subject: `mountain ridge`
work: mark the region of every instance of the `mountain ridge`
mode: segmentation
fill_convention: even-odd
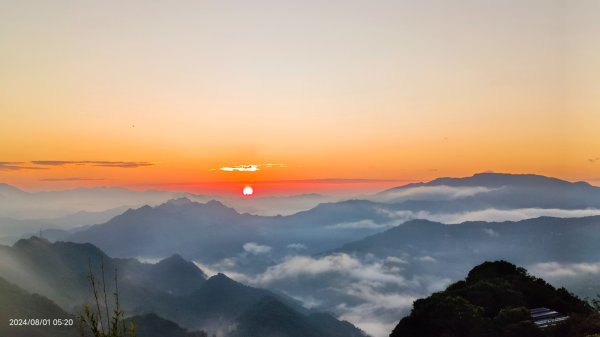
[[[561,179],[538,174],[524,174],[502,173],[480,172],[467,177],[440,177],[430,181],[426,182],[413,183],[388,189],[389,190],[426,186],[437,186],[441,185],[452,186],[475,186],[498,187],[506,185],[513,185],[517,184],[534,185],[550,184],[562,186],[575,185],[575,186],[596,187],[584,181],[571,182],[566,180]]]
[[[88,243],[57,242],[52,243],[43,238],[34,237],[20,240],[11,247],[0,245],[0,268],[8,279],[21,285],[28,291],[40,290],[48,297],[73,312],[80,312],[82,303],[93,301],[89,292],[89,281],[88,277],[90,270],[98,277],[112,281],[118,272],[120,300],[122,308],[129,314],[138,316],[153,313],[164,319],[177,323],[183,328],[196,331],[201,330],[211,333],[231,333],[226,327],[236,325],[240,317],[249,315],[248,311],[264,297],[271,297],[278,302],[277,307],[293,313],[294,324],[310,324],[310,326],[322,324],[326,327],[348,332],[347,336],[355,336],[360,330],[353,326],[338,320],[328,321],[322,320],[314,321],[307,318],[310,312],[305,309],[296,301],[264,289],[254,288],[235,281],[223,274],[218,274],[206,279],[205,274],[190,261],[186,261],[179,255],[173,255],[155,264],[145,264],[133,259],[111,258],[97,247]],[[157,326],[168,327],[168,323],[155,319]],[[293,336],[293,331],[286,331],[281,337]],[[271,337],[269,330],[257,337]],[[247,335],[247,331],[240,330],[242,334]],[[263,317],[270,313],[262,313]]]

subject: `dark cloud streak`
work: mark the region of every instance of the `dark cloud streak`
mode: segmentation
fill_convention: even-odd
[[[286,180],[261,181],[261,183],[305,183],[328,184],[351,184],[372,183],[405,182],[413,182],[416,180],[390,179],[378,179],[356,178],[325,178],[323,179],[308,179]]]
[[[40,179],[40,181],[55,182],[75,181],[99,181],[106,180],[103,178],[95,178],[75,177],[68,177],[66,178],[48,178]]]
[[[155,164],[148,162],[138,162],[116,161],[65,161],[43,160],[38,160],[36,161],[31,161],[31,163],[36,165],[51,166],[81,165],[96,166],[102,167],[125,168],[133,168],[150,166]]]
[[[41,170],[46,169],[48,168],[42,167],[28,166],[23,162],[0,162],[0,170],[9,171],[31,170]]]

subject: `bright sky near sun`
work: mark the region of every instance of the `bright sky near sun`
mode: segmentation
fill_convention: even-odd
[[[463,176],[482,171],[533,173],[600,183],[600,42],[600,2],[591,0],[405,1],[2,1],[0,5],[0,181],[35,190],[85,186],[113,186],[200,189],[211,184],[233,184],[238,191],[246,183],[269,181],[285,192],[307,190],[321,183],[317,179],[373,179],[375,184],[399,185],[398,181],[425,180],[440,176]]]

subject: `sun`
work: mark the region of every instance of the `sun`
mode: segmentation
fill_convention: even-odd
[[[243,195],[246,196],[252,196],[254,192],[253,188],[250,186],[245,186],[243,190]]]

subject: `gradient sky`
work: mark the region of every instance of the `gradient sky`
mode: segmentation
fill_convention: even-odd
[[[403,181],[425,180],[440,176],[463,176],[483,171],[544,174],[571,180],[600,181],[600,22],[600,2],[591,0],[399,1],[2,1],[0,5],[0,181],[36,191],[81,186],[123,186],[205,190],[219,186],[236,189],[242,184],[269,181],[273,193],[305,192],[326,185],[332,187],[370,185],[366,182],[327,183],[307,179],[344,178],[376,179],[373,186],[396,185]],[[219,168],[261,164],[255,172],[224,171]],[[76,163],[37,164],[32,161],[71,161]]]

